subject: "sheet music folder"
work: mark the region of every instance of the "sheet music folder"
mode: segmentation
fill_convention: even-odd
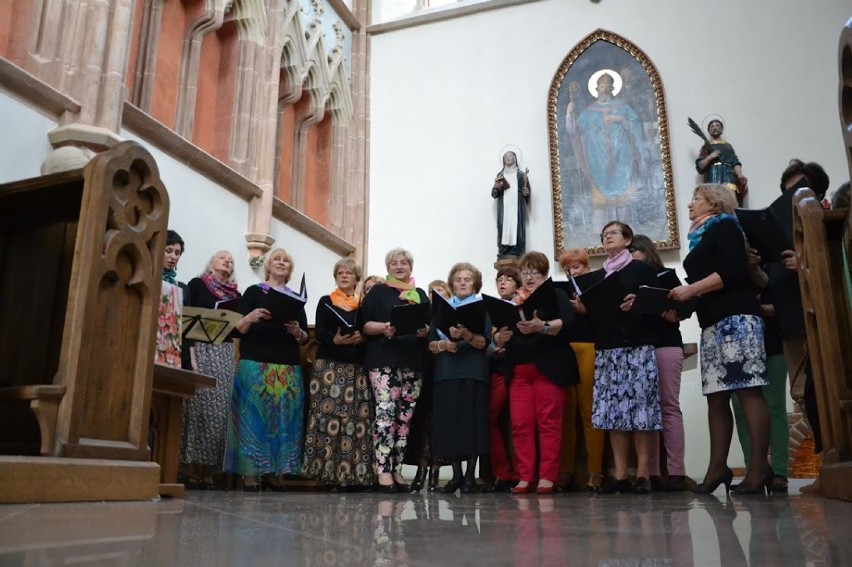
[[[325,307],[332,313],[334,314],[335,319],[338,324],[341,336],[349,336],[358,331],[359,323],[359,310],[349,311],[340,310],[332,305],[325,303]]]
[[[486,311],[485,302],[481,299],[458,306],[454,306],[440,294],[433,293],[433,306],[432,325],[442,331],[446,336],[450,336],[450,327],[462,325],[473,333],[482,334],[485,329]]]
[[[780,261],[783,250],[793,250],[793,220],[792,201],[795,191],[789,190],[784,193],[769,206],[763,209],[736,209],[735,213],[742,227],[750,247],[757,249],[758,253],[765,262]]]
[[[517,323],[521,320],[519,307],[511,302],[500,298],[482,294],[483,302],[493,326],[499,329],[507,327],[511,330],[515,329]]]
[[[587,289],[582,296],[582,302],[586,309],[588,317],[596,333],[603,335],[610,331],[621,327],[621,320],[624,314],[620,308],[627,293],[620,275],[616,272],[608,277],[606,277]]]
[[[634,308],[638,313],[647,314],[659,315],[668,310],[675,310],[679,318],[684,319],[689,318],[695,309],[694,301],[680,302],[669,299],[668,295],[671,290],[666,288],[652,287],[643,285],[637,290]]]
[[[222,343],[228,336],[242,317],[240,313],[224,309],[212,309],[196,307],[183,307],[182,314],[183,340],[187,340],[217,345]]]
[[[396,329],[396,336],[402,336],[414,334],[420,329],[425,327],[429,318],[430,312],[430,307],[428,303],[416,303],[418,304],[397,305],[392,307],[390,324]]]
[[[259,306],[267,309],[271,314],[270,322],[277,323],[284,323],[290,321],[297,321],[307,301],[307,295],[305,287],[305,278],[304,273],[301,280],[300,291],[299,295],[291,291],[285,291],[283,292],[271,287],[266,288],[259,301]]]

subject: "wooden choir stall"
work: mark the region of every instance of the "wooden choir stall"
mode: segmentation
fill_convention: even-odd
[[[0,374],[0,503],[154,499],[160,494],[161,466],[153,460],[149,442],[153,391],[155,399],[155,452],[163,465],[163,481],[174,484],[178,454],[174,444],[180,424],[180,402],[213,379],[169,369],[155,372],[154,353],[163,257],[170,201],[152,156],[135,142],[123,142],[93,158],[86,168],[0,185]],[[163,492],[181,495],[174,487]]]

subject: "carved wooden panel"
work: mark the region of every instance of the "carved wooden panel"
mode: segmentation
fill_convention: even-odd
[[[57,383],[67,385],[68,392],[60,410],[58,433],[62,456],[137,459],[149,459],[147,443],[158,297],[168,218],[169,201],[154,160],[146,150],[134,142],[124,142],[93,159],[84,171],[85,185],[75,246],[75,260],[72,271]]]

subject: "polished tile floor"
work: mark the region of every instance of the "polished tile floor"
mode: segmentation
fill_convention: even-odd
[[[0,506],[0,566],[20,565],[211,566],[217,565],[284,566],[518,565],[523,566],[793,566],[852,565],[852,504],[797,494],[804,482],[793,482],[790,497],[727,498],[722,490],[707,498],[686,494],[656,494],[649,496],[594,496],[571,494],[548,497],[499,495],[381,495],[377,493],[345,494],[300,492],[251,494],[239,492],[190,492],[185,500],[133,503],[103,503]]]

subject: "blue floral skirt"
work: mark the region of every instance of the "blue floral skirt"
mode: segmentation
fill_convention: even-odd
[[[720,392],[768,385],[764,344],[764,322],[758,315],[732,315],[701,331],[700,356],[703,395]]]
[[[659,391],[659,380],[654,346],[646,346],[596,350],[595,357],[595,375],[593,392],[592,425],[595,429],[626,431],[660,431],[662,426]]]

